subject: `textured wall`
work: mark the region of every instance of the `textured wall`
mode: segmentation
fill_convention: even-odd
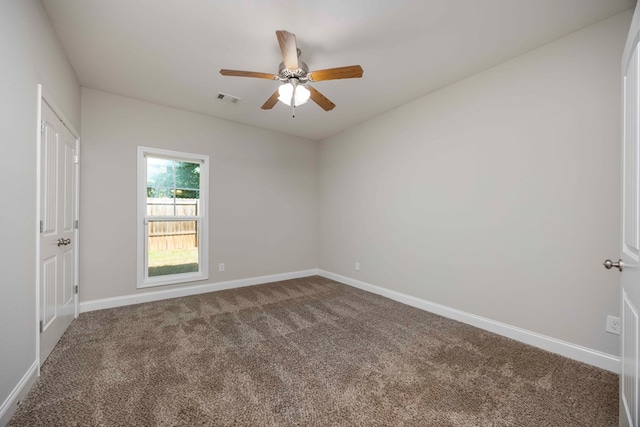
[[[620,60],[632,13],[627,11],[387,113],[320,143],[320,197],[319,268],[607,353],[618,354],[618,337],[604,332],[606,314],[618,314],[618,274],[603,270],[601,261],[618,255],[621,103]],[[356,261],[362,263],[359,273],[353,268]]]
[[[171,287],[136,289],[136,202],[137,146],[143,146],[210,155],[210,173],[209,229],[210,271],[208,283],[309,269],[317,266],[317,144],[311,141],[237,124],[227,121],[83,88],[82,97],[81,202],[80,210],[81,230],[81,301],[126,295]],[[226,271],[219,274],[217,265],[225,262]]]
[[[38,0],[22,0],[0,2],[0,51],[3,55],[0,70],[0,133],[2,137],[0,161],[0,179],[3,184],[4,201],[0,206],[0,233],[3,243],[0,247],[0,384],[0,406],[4,402],[36,359],[35,343],[36,319],[35,307],[36,235],[36,183],[37,85],[42,84],[75,128],[80,129],[80,88],[74,73]]]

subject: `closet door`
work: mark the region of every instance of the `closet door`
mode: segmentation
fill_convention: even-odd
[[[44,362],[75,316],[75,276],[76,268],[75,264],[76,186],[76,157],[77,143],[76,139],[60,120],[49,105],[43,100],[40,145],[40,196],[40,257],[39,261],[40,311],[39,315],[40,339],[40,365]]]

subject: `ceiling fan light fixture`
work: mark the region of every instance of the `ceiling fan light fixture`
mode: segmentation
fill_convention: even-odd
[[[278,68],[278,74],[226,69],[221,69],[220,74],[227,76],[248,77],[279,81],[283,83],[267,100],[260,108],[264,110],[271,110],[279,101],[293,108],[295,118],[295,107],[304,104],[310,99],[325,111],[330,111],[337,106],[312,86],[304,86],[305,84],[329,80],[358,78],[363,76],[363,71],[361,65],[355,65],[312,71],[310,73],[308,65],[299,60],[300,50],[297,46],[295,34],[282,30],[277,30],[276,35],[283,59]]]
[[[291,106],[293,100],[294,106],[296,106],[304,104],[309,100],[310,96],[310,91],[305,87],[301,85],[288,82],[280,86],[278,89],[279,96],[278,99],[286,105]]]
[[[310,92],[305,86],[299,85],[295,88],[295,102],[296,106],[301,105],[305,103],[309,100],[310,96]]]

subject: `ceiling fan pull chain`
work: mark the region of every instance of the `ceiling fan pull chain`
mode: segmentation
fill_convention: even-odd
[[[292,116],[292,118],[295,118],[295,97],[297,86],[296,82],[295,81],[291,83],[293,87],[292,93],[291,96]]]
[[[292,114],[292,118],[295,118],[295,97],[297,86],[295,83],[292,84],[293,88],[292,94],[291,96]]]
[[[273,80],[283,83],[278,89],[262,106],[262,110],[271,110],[279,100],[287,105],[293,106],[293,117],[295,117],[295,104],[303,105],[310,99],[326,111],[332,110],[336,105],[311,86],[306,87],[309,82],[315,82],[331,80],[357,78],[362,77],[363,71],[360,65],[346,66],[321,70],[309,71],[308,65],[299,60],[302,51],[297,47],[295,34],[282,30],[277,30],[276,35],[282,55],[283,61],[278,68],[278,74],[225,69],[220,69],[220,74],[227,76],[249,77]],[[288,103],[289,94],[292,98]]]

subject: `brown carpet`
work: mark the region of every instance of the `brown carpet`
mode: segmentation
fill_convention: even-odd
[[[193,426],[226,425],[257,426],[283,425],[326,426],[332,425],[391,426],[618,426],[618,379],[616,375],[317,276],[82,314],[71,326],[42,368],[42,374],[12,419],[9,426]]]

